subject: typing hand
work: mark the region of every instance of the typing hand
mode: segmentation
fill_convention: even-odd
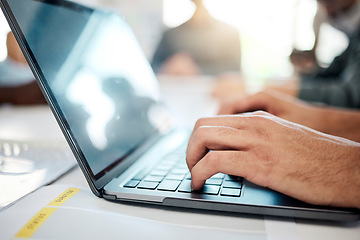
[[[192,177],[192,188],[196,190],[201,188],[207,179],[219,172],[243,177],[256,184],[271,188],[275,190],[312,204],[319,204],[352,207],[360,207],[360,144],[355,142],[321,133],[300,125],[289,122],[264,112],[256,112],[247,114],[222,116],[200,119],[196,124],[189,141],[186,160]]]

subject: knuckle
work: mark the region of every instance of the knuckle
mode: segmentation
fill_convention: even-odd
[[[203,126],[199,126],[201,127],[198,127],[195,133],[195,136],[196,140],[202,143],[205,142],[206,138],[207,139],[206,135],[207,137],[207,128]]]
[[[271,122],[266,115],[258,115],[254,116],[254,121],[253,130],[256,136],[260,137],[260,139],[263,139],[268,140],[271,138],[273,126],[272,126]]]
[[[195,124],[194,128],[195,132],[199,127],[200,125],[201,127],[201,123],[202,119],[198,119]]]
[[[197,129],[203,126],[208,122],[208,118],[201,118],[197,120],[195,124],[195,129]]]

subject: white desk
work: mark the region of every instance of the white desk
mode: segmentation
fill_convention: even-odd
[[[199,229],[204,229],[204,233],[209,229],[220,229],[225,232],[233,233],[236,232],[239,240],[246,233],[256,233],[260,236],[255,239],[305,239],[309,240],[314,239],[360,239],[360,222],[346,224],[299,220],[285,219],[272,219],[260,217],[209,215],[209,214],[185,212],[170,210],[112,203],[107,202],[103,199],[99,199],[100,203],[107,207],[111,207],[117,212],[131,216],[179,225],[187,226],[191,225]],[[58,126],[51,112],[47,106],[21,107],[2,106],[0,109],[0,139],[16,139],[20,140],[29,139],[64,139]],[[165,98],[170,106],[174,106],[178,109],[175,112],[178,116],[183,118],[182,123],[189,124],[193,124],[198,117],[214,113],[216,109],[216,102],[209,97],[209,92],[211,88],[212,84],[210,80],[203,79],[198,81],[194,86],[192,80],[188,79],[184,82],[179,83],[179,80],[171,82],[162,78],[160,81]],[[87,184],[79,168],[78,167],[52,184],[69,184],[82,187],[87,188]],[[159,240],[162,236],[159,232]]]

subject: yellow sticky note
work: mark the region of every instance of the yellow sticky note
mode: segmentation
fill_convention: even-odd
[[[70,188],[68,189],[58,196],[58,197],[48,204],[50,206],[60,206],[69,199],[73,196],[78,192],[81,190],[77,188]]]
[[[46,220],[50,215],[52,215],[56,208],[44,208],[36,214],[21,230],[17,233],[15,237],[22,238],[30,238],[37,230]]]

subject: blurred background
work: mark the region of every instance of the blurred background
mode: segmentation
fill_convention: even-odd
[[[211,15],[216,19],[235,27],[239,31],[241,47],[241,68],[242,74],[249,78],[256,79],[287,77],[293,75],[293,67],[289,60],[289,56],[294,48],[301,50],[307,50],[312,49],[314,42],[313,22],[317,9],[317,0],[204,0],[204,4]],[[77,0],[76,2],[113,9],[122,13],[132,28],[150,62],[165,30],[179,26],[191,18],[195,10],[195,4],[190,0]],[[333,58],[343,51],[348,43],[347,37],[341,32],[325,23],[320,26],[320,36],[316,51],[317,58],[320,64],[325,66],[331,62]],[[10,30],[1,12],[0,21],[0,61],[6,60],[6,35]]]

